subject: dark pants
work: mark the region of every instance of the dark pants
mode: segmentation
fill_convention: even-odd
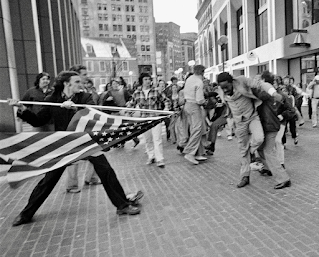
[[[310,120],[312,117],[312,102],[310,96],[308,99],[308,114]]]
[[[90,157],[89,161],[93,164],[95,170],[100,179],[105,190],[113,205],[120,209],[128,206],[126,196],[122,187],[117,178],[116,174],[104,155],[101,155],[96,157]],[[43,203],[49,195],[59,180],[64,171],[66,167],[62,167],[55,170],[48,172],[42,180],[41,179],[34,189],[30,197],[27,205],[20,214],[26,219],[31,219],[35,213],[38,209]]]
[[[227,121],[223,114],[215,120],[213,122],[210,127],[210,130],[208,136],[208,141],[211,141],[211,143],[209,147],[210,150],[214,152],[215,150],[215,146],[217,135],[218,132],[221,127],[227,124]]]

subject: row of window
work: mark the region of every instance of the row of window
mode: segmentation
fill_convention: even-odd
[[[141,45],[141,51],[150,51],[150,45]]]
[[[92,61],[87,61],[86,63],[87,71],[90,72],[98,71],[99,72],[106,72],[111,73],[114,68],[116,68],[116,71],[119,72],[128,72],[129,70],[129,63],[126,61],[116,61],[118,62],[112,61],[99,61],[98,64],[98,68],[96,71],[94,68],[94,62]]]
[[[103,4],[99,3],[97,5],[97,10],[102,11],[107,11],[108,9],[107,4]],[[111,6],[111,10],[114,11],[118,11],[118,12],[122,11],[122,6],[120,5],[112,4]],[[135,12],[135,6],[133,5],[125,5],[125,11],[128,12]],[[148,6],[139,6],[139,12],[142,13],[148,13]],[[84,15],[84,11],[87,15],[87,12],[88,8],[82,8],[82,12]]]
[[[136,26],[134,25],[126,25],[126,31],[129,32],[135,32],[136,30]],[[99,24],[99,29],[100,31],[104,30],[105,31],[109,31],[109,25],[107,24]],[[140,28],[140,32],[149,32],[149,26],[147,25],[141,25]],[[113,31],[123,31],[123,25],[113,25]]]

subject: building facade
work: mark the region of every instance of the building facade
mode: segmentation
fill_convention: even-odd
[[[128,38],[134,40],[136,45],[138,65],[139,73],[143,72],[147,72],[155,76],[156,72],[155,41],[155,26],[153,10],[153,0],[112,0],[107,1],[103,0],[81,0],[79,9],[81,17],[80,22],[82,37],[119,38]]]
[[[302,1],[290,0],[281,1],[267,0],[198,0],[198,12],[196,16],[198,20],[199,34],[197,42],[198,46],[197,62],[207,66],[206,76],[214,80],[223,69],[235,75],[253,76],[267,69],[276,74],[283,76],[289,74],[294,77],[296,83],[301,83],[304,87],[318,73],[319,61],[319,0],[313,0]],[[229,40],[225,43],[218,40],[224,35]]]
[[[180,26],[172,22],[166,23],[156,23],[155,27],[156,35],[156,49],[158,58],[157,61],[157,73],[158,77],[163,79],[166,81],[170,80],[171,77],[178,75],[176,71],[182,67],[182,63],[181,52],[182,52],[181,41]]]
[[[183,70],[184,73],[190,72],[192,71],[192,67],[188,65],[188,62],[194,60],[195,60],[195,42],[197,39],[197,33],[181,33],[181,43],[182,47],[181,51],[182,63],[181,63]]]
[[[55,0],[41,1],[43,0],[26,0],[22,1],[14,0],[1,0],[0,5],[0,77],[2,85],[0,92],[0,99],[5,99],[10,98],[21,99],[27,89],[34,86],[34,82],[37,74],[43,71],[48,72],[53,79],[60,71],[65,70],[75,64],[82,63],[82,58],[80,42],[80,30],[78,16],[78,0],[73,0],[69,1]],[[21,131],[21,124],[16,120],[14,110],[6,104],[0,104],[0,131],[4,132],[9,131]]]
[[[126,38],[86,38],[82,37],[81,41],[83,52],[83,64],[87,67],[88,77],[90,77],[94,83],[94,85],[98,91],[100,90],[99,85],[106,84],[111,81],[112,78],[121,76],[129,84],[133,85],[134,81],[137,81],[139,74],[137,62],[137,53],[134,41]]]

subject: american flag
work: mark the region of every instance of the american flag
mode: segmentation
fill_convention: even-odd
[[[10,133],[0,133],[0,166],[5,164],[10,166],[6,177],[11,187],[17,187],[23,181],[29,178],[37,176],[63,166],[69,165],[76,161],[81,160],[101,151],[107,151],[114,148],[123,146],[125,142],[134,138],[160,123],[165,117],[136,118],[130,117],[110,115],[99,111],[93,108],[86,108],[79,111],[75,114],[68,127],[68,131],[50,132],[24,132],[16,134]]]

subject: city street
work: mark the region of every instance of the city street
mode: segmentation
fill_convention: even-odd
[[[176,146],[165,140],[164,146],[166,165],[163,170],[155,165],[145,165],[147,159],[143,142],[133,150],[129,141],[124,148],[113,150],[107,154],[108,158],[127,193],[141,189],[145,194],[141,201],[142,211],[140,215],[132,216],[118,216],[114,207],[106,195],[102,186],[85,186],[79,194],[67,194],[65,188],[65,173],[45,203],[35,215],[32,223],[15,227],[10,226],[13,220],[26,204],[30,194],[39,179],[32,179],[17,189],[11,189],[4,180],[0,180],[0,255],[6,257],[20,256],[27,257],[58,256],[149,257],[180,257],[221,256],[226,257],[305,256],[312,257],[319,256],[319,177],[318,164],[319,142],[319,128],[313,128],[307,116],[304,127],[298,127],[299,141],[297,147],[288,133],[286,149],[286,168],[291,176],[292,186],[281,190],[274,190],[275,181],[270,177],[264,177],[254,170],[251,175],[251,184],[241,189],[236,188],[239,172],[239,155],[235,138],[227,142],[225,130],[217,142],[215,156],[209,156],[209,160],[196,166],[190,164],[176,151]],[[82,180],[85,175],[81,173]]]

